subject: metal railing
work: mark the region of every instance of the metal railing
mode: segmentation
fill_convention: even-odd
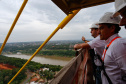
[[[88,49],[83,49],[79,51],[77,51],[78,55],[71,60],[67,65],[63,67],[50,83],[51,84],[94,84],[93,75],[93,71],[92,73],[93,69],[92,64],[92,60]]]

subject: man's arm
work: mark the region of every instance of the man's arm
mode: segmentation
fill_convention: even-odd
[[[87,43],[82,43],[80,44],[75,44],[74,47],[75,51],[76,49],[85,48],[90,48],[90,45]]]

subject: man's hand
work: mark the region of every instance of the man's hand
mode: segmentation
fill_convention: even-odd
[[[83,35],[82,37],[82,41],[85,41],[85,37]]]
[[[82,36],[82,41],[86,42],[84,43],[90,42],[86,40],[84,36]]]
[[[74,47],[75,51],[76,49],[77,51],[79,44],[75,44]]]
[[[75,50],[82,48],[82,44],[75,44],[74,47]]]

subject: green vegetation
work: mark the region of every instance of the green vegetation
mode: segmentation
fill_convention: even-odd
[[[62,68],[59,64],[58,66],[56,65],[42,64],[32,61],[30,61],[26,67],[26,69],[28,69],[32,71],[35,71],[41,68],[45,68],[45,67],[50,69],[51,70],[55,72],[56,71],[58,71]],[[28,61],[25,59],[16,58],[12,57],[8,57],[0,55],[0,60],[1,58],[0,63],[3,63],[15,66],[19,68],[20,68]]]
[[[45,74],[46,72],[46,75],[42,75],[41,73],[42,76],[40,77],[44,77],[48,80],[53,78],[55,74],[55,72],[60,70],[62,67],[63,66],[57,65],[59,66],[56,65],[42,64],[31,61],[25,68],[22,72],[21,70],[21,72],[15,79],[12,83],[13,84],[19,84],[22,80],[26,78],[26,76],[25,72],[28,70],[32,71],[33,72],[37,72],[37,70],[39,70],[41,68],[49,68],[49,71],[41,72]],[[13,70],[0,70],[0,84],[7,84],[9,81],[25,63],[27,60],[18,58],[8,57],[0,55],[0,63],[2,63],[12,65],[18,68],[13,68]]]
[[[60,41],[53,41],[55,42],[50,42],[45,45],[41,51],[40,49],[40,53],[39,51],[38,55],[45,56],[45,55],[52,56],[60,56],[71,57],[75,56],[75,50],[73,48],[74,44],[78,43],[82,43],[83,42],[73,41],[62,41],[64,42]],[[3,51],[3,53],[6,53],[17,54],[15,53],[19,52],[23,54],[33,54],[39,47],[42,43],[43,42],[39,43],[41,42],[30,42],[26,43],[8,43],[5,47]]]
[[[45,55],[52,56],[61,56],[70,57],[75,56],[75,51],[71,50],[43,50],[39,52],[38,55],[47,56]],[[34,52],[26,51],[21,52],[24,54],[32,54]]]
[[[63,67],[59,65],[58,66],[56,65],[42,64],[31,61],[25,68],[16,78],[12,83],[13,84],[18,84],[23,80],[25,79],[27,75],[26,74],[27,71],[29,70],[36,73],[40,75],[40,78],[45,79],[47,80],[47,84],[48,84],[48,80],[52,79],[57,71],[58,71]],[[51,41],[53,42],[48,42],[38,54],[39,55],[44,56],[48,55],[46,56],[55,56],[70,57],[75,56],[75,52],[73,48],[73,45],[77,43],[82,43],[82,41],[78,42],[80,41]],[[18,58],[8,57],[7,57],[0,55],[0,63],[8,64],[13,66],[18,67],[11,70],[0,70],[0,84],[7,84],[11,79],[18,71],[26,62],[28,60]],[[43,42],[22,42],[20,43],[7,43],[2,53],[5,54],[3,53],[10,54],[16,54],[18,52],[24,54],[33,54],[39,47],[42,43]],[[46,71],[41,70],[39,70],[43,68],[49,68],[49,70],[44,70]],[[0,45],[1,47],[1,43]]]
[[[19,69],[15,68],[11,69],[13,70],[0,70],[0,84],[7,84],[11,79],[17,72]],[[14,80],[11,84],[18,84],[24,79],[28,76],[25,74],[26,70],[25,68],[23,71],[22,69],[22,71]]]
[[[51,71],[46,70],[44,71],[40,71],[40,73],[38,74],[40,74],[42,79],[46,78],[48,83],[48,80],[51,80],[53,78],[54,78],[55,73]]]

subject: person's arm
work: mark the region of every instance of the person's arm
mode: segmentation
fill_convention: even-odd
[[[90,45],[87,43],[82,43],[80,44],[75,44],[74,47],[75,51],[76,49],[85,48],[90,48]]]
[[[86,43],[90,41],[86,40],[84,36],[82,36],[82,41],[83,41]]]

